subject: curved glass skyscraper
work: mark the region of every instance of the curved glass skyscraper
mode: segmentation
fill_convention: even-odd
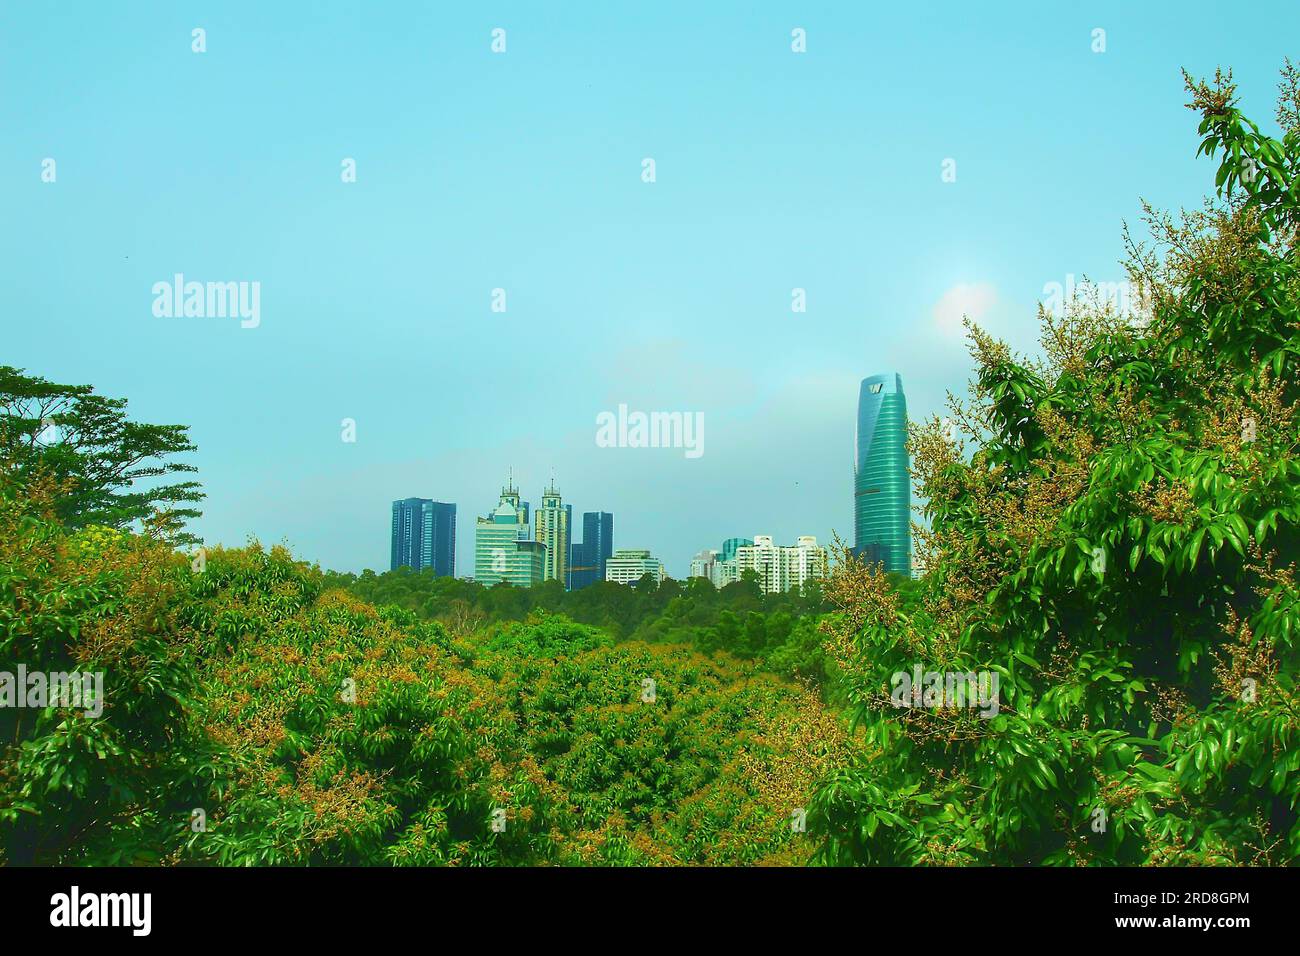
[[[883,562],[886,571],[910,575],[911,571],[911,542],[910,529],[911,509],[909,460],[906,448],[907,434],[906,402],[900,374],[886,373],[863,379],[860,389],[857,423],[854,485],[855,503],[855,552],[870,563]]]

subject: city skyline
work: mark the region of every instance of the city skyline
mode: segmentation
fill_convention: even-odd
[[[583,512],[583,538],[575,540],[572,503],[565,504],[553,475],[542,494],[542,506],[534,509],[514,483],[512,466],[495,509],[475,520],[475,569],[468,573],[456,573],[454,543],[456,504],[413,497],[392,502],[390,570],[432,568],[436,576],[453,576],[490,585],[503,581],[521,587],[562,579],[566,590],[576,590],[602,580],[630,581],[625,568],[612,578],[606,578],[606,564],[617,554],[623,565],[634,558],[654,563],[659,580],[670,577],[662,560],[646,548],[613,548],[613,514],[606,512]],[[798,588],[808,580],[825,576],[831,564],[827,548],[819,545],[816,536],[800,535],[794,545],[778,545],[772,536],[759,534],[751,538],[731,537],[722,542],[722,549],[701,551],[691,559],[689,572],[676,578],[704,577],[719,589],[742,579],[746,571],[754,572],[762,589],[775,593]],[[453,537],[450,553],[446,552],[448,529]],[[868,557],[885,558],[873,551]]]
[[[671,2],[627,16],[592,4],[482,11],[395,5],[388,24],[330,4],[304,19],[291,10],[237,2],[202,11],[144,2],[54,18],[11,4],[0,39],[0,84],[25,93],[0,100],[7,140],[0,158],[0,204],[23,229],[3,232],[8,362],[58,382],[93,382],[101,394],[126,396],[140,420],[189,424],[206,499],[193,529],[209,544],[241,545],[250,534],[335,570],[383,569],[391,562],[374,530],[374,504],[418,492],[480,512],[505,460],[523,463],[516,480],[539,489],[551,473],[565,475],[565,498],[620,514],[619,543],[648,547],[680,578],[701,546],[759,526],[778,540],[852,538],[853,403],[861,377],[892,367],[905,374],[913,420],[944,415],[945,392],[963,393],[971,369],[960,322],[966,314],[1018,350],[1036,354],[1036,306],[1082,278],[1121,283],[1122,223],[1138,224],[1142,198],[1161,208],[1197,207],[1211,163],[1188,148],[1181,69],[1204,75],[1234,64],[1250,111],[1271,130],[1271,93],[1298,14],[1294,4],[1262,3],[1280,27],[1268,32],[1210,2],[1184,4],[1185,17],[1113,2],[1075,11],[1015,3],[971,17],[958,5],[803,12],[734,4],[701,9]],[[705,422],[704,450],[598,446],[598,419],[622,408],[680,413]],[[257,322],[155,310],[155,287],[176,277],[259,294]],[[459,522],[456,551],[472,554],[474,522]],[[792,29],[806,30],[806,52],[791,51]],[[191,50],[191,30],[206,29],[205,52]],[[493,29],[509,35],[505,53],[492,52]]]
[[[560,579],[569,591],[602,579],[612,546],[612,515],[602,512],[584,514],[584,540],[575,541],[572,504],[565,504],[553,473],[535,510],[514,484],[514,469],[511,465],[496,511],[476,521],[474,572],[463,576],[491,584],[504,580],[520,586]],[[911,577],[914,569],[912,534],[912,479],[907,448],[908,413],[902,377],[897,371],[866,376],[860,383],[856,411],[853,478],[853,552],[868,563],[880,562],[886,571]],[[789,590],[788,582],[777,587],[771,582],[788,580],[791,555],[798,566],[796,587],[811,577],[824,575],[831,564],[827,549],[818,545],[816,535],[799,535],[795,546],[775,545],[773,535],[756,535],[753,539],[729,537],[717,551],[706,549],[691,557],[688,574],[670,575],[659,557],[658,575],[683,579],[702,576],[720,588],[739,579],[745,570],[756,571],[764,590]],[[426,500],[413,498],[393,502],[393,570],[399,565],[399,506]],[[809,548],[816,552],[817,560],[809,564]],[[451,507],[451,528],[455,527],[455,505]],[[540,559],[533,552],[533,545],[541,546]],[[589,556],[587,548],[595,548],[601,553]],[[581,565],[575,584],[574,565]],[[416,569],[425,565],[409,561]]]

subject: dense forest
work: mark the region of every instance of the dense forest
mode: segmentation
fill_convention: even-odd
[[[326,585],[345,588],[369,604],[398,606],[414,612],[420,619],[439,622],[451,635],[462,637],[511,621],[522,622],[537,614],[561,615],[573,621],[597,627],[616,640],[683,645],[707,654],[722,650],[735,657],[755,661],[764,669],[789,678],[826,687],[833,684],[823,650],[819,619],[832,609],[816,583],[799,592],[764,594],[750,571],[744,579],[717,590],[706,578],[657,582],[648,574],[633,587],[604,582],[570,592],[554,581],[523,589],[501,584],[488,588],[468,580],[434,576],[430,568],[419,571],[404,568],[379,574],[367,570],[360,575],[327,573]],[[912,579],[891,575],[890,585],[909,597],[917,591]]]
[[[1041,358],[1024,358],[972,325],[970,397],[952,402],[953,431],[936,418],[912,428],[913,475],[926,514],[916,530],[924,578],[899,582],[839,549],[831,575],[810,593],[770,597],[746,581],[717,592],[703,582],[511,590],[405,572],[355,576],[326,572],[280,547],[197,548],[187,526],[203,496],[180,458],[193,450],[184,427],[131,422],[124,402],[0,366],[0,864],[735,865],[1284,865],[1300,860],[1300,705],[1296,685],[1300,613],[1300,73],[1286,65],[1274,139],[1239,112],[1231,75],[1187,83],[1203,153],[1217,162],[1213,199],[1177,216],[1145,209],[1149,238],[1129,241],[1129,271],[1147,305],[1138,317],[1086,296],[1042,317]],[[92,702],[34,698],[14,675],[88,673],[103,677]],[[983,710],[950,693],[952,675],[979,675]]]

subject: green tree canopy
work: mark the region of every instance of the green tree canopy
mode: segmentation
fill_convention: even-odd
[[[931,528],[918,530],[926,568],[918,606],[907,608],[874,570],[847,562],[827,587],[840,610],[827,646],[845,672],[868,749],[820,789],[812,824],[825,829],[821,858],[832,863],[1280,864],[1300,859],[1300,707],[1295,682],[1300,619],[1296,566],[1300,553],[1300,285],[1296,269],[1300,190],[1300,86],[1288,63],[1279,117],[1284,138],[1271,138],[1239,113],[1230,75],[1189,85],[1204,153],[1218,160],[1216,199],[1178,219],[1147,209],[1150,245],[1130,241],[1130,274],[1150,305],[1145,315],[1127,316],[1100,300],[1070,302],[1062,315],[1043,313],[1043,360],[1029,361],[972,327],[977,376],[969,402],[953,402],[964,438],[951,442],[936,419],[913,430],[913,454]],[[918,666],[939,673],[983,673],[1000,678],[1000,707],[993,717],[941,698],[895,699],[896,676]]]
[[[43,475],[55,481],[55,514],[73,529],[96,524],[120,529],[153,516],[158,510],[167,513],[173,541],[192,544],[198,539],[182,530],[184,522],[201,514],[191,506],[204,498],[196,481],[165,481],[168,476],[197,471],[193,465],[171,459],[176,455],[194,451],[186,426],[143,424],[127,418],[126,401],[97,395],[90,386],[60,385],[9,366],[0,366],[0,468],[10,493]]]

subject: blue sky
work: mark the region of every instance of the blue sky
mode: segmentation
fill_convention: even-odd
[[[958,325],[963,309],[1022,350],[1036,342],[1035,301],[1069,274],[1119,281],[1122,220],[1136,221],[1141,196],[1164,208],[1196,204],[1212,183],[1178,73],[1233,66],[1248,112],[1271,129],[1277,71],[1300,30],[1300,4],[1257,2],[1247,12],[1214,2],[1045,4],[675,3],[356,4],[0,2],[0,309],[4,363],[128,399],[140,420],[190,424],[208,500],[197,529],[208,542],[287,541],[299,555],[337,569],[387,568],[389,501],[415,495],[459,504],[458,574],[472,574],[473,517],[492,509],[507,466],[534,503],[552,472],[573,509],[614,511],[616,547],[649,547],[681,576],[694,552],[736,535],[851,535],[853,422],[858,380],[886,369],[901,372],[914,419],[940,411],[945,390],[963,391],[970,366]],[[625,402],[631,409],[698,412],[705,417],[704,455],[688,460],[681,450],[595,447],[596,416]],[[192,280],[260,282],[261,325],[245,329],[235,319],[155,317],[152,287],[179,272]],[[807,53],[790,51],[793,28],[807,30]],[[794,287],[807,289],[807,312],[790,311]],[[357,182],[341,182],[343,159],[356,159]],[[507,312],[491,311],[492,289],[505,288]],[[206,53],[191,51],[193,28],[206,29]],[[506,53],[491,52],[493,28],[506,30]],[[356,420],[356,442],[341,441],[342,419]],[[656,160],[656,182],[641,181],[643,158]],[[1106,30],[1106,52],[1092,52],[1094,28]],[[956,182],[940,179],[946,158],[956,160]],[[56,181],[42,182],[44,159],[56,160]]]

